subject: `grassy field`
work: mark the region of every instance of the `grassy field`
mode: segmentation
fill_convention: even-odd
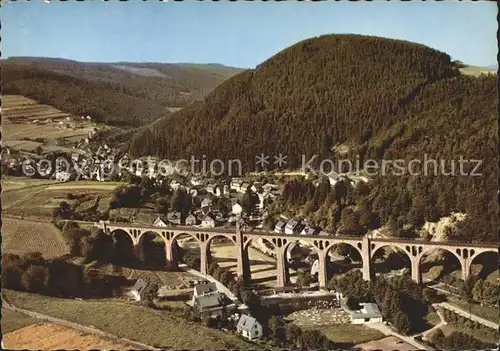
[[[248,343],[236,335],[207,328],[197,323],[192,323],[167,311],[160,311],[138,306],[118,299],[87,300],[83,301],[60,299],[9,290],[3,290],[9,302],[18,307],[27,309],[85,325],[92,325],[97,328],[112,334],[154,346],[170,349],[225,349],[229,348],[244,349],[258,349],[256,345]]]
[[[6,188],[2,194],[2,204],[4,213],[13,215],[29,217],[31,216],[40,217],[51,217],[53,209],[58,206],[61,201],[65,201],[71,204],[75,201],[67,199],[67,193],[89,195],[92,199],[88,201],[87,205],[91,204],[95,196],[99,195],[104,202],[103,206],[109,203],[109,198],[112,191],[118,186],[125,183],[119,182],[76,181],[63,183],[53,180],[35,180],[23,178],[9,178],[5,180]],[[2,179],[2,187],[4,181]]]
[[[1,325],[2,329],[2,333],[5,334],[21,328],[23,328],[29,325],[35,324],[39,322],[39,320],[26,315],[19,312],[9,310],[5,308],[1,308],[2,316]]]
[[[29,220],[22,220],[7,218],[3,218],[2,229],[2,248],[3,252],[9,252],[19,254],[23,254],[27,252],[42,252],[45,258],[57,257],[68,252],[68,249],[63,239],[60,231],[53,224],[46,222],[41,222]]]
[[[478,76],[482,74],[496,74],[497,70],[485,67],[473,66],[467,66],[463,68],[460,68],[460,72],[465,75]]]
[[[385,336],[379,331],[362,325],[342,324],[337,325],[323,326],[314,328],[310,327],[310,329],[314,329],[320,331],[332,341],[338,343],[353,344],[357,344],[379,339],[383,338]]]

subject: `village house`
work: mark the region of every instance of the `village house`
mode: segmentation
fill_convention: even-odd
[[[167,221],[172,224],[179,225],[181,224],[181,213],[179,212],[171,212],[167,213]]]
[[[264,191],[271,192],[278,189],[278,185],[276,185],[271,183],[267,183],[263,185],[262,188]]]
[[[253,230],[253,226],[249,224],[249,222],[244,219],[240,217],[236,219],[236,227],[241,231],[246,232],[251,231]]]
[[[208,194],[209,193],[213,194],[215,193],[215,189],[217,186],[213,184],[208,184],[205,188]]]
[[[201,219],[201,227],[206,228],[214,228],[216,225],[215,216],[214,214],[209,212]]]
[[[279,234],[283,234],[285,230],[286,223],[282,221],[278,221],[275,226],[274,231],[274,232]]]
[[[218,290],[215,282],[203,281],[193,287],[193,303],[195,298],[201,296],[214,293],[219,291]]]
[[[199,178],[195,177],[192,177],[190,181],[191,185],[194,186],[199,186],[203,183],[202,182]]]
[[[170,185],[171,189],[175,191],[176,190],[180,188],[181,186],[181,185],[178,181],[174,180],[173,179],[170,183]]]
[[[202,200],[201,205],[201,210],[204,215],[208,214],[211,210],[212,204],[212,200],[208,199],[210,198],[206,198]]]
[[[193,199],[194,198],[197,196],[198,196],[198,189],[195,187],[191,187],[193,188],[190,188],[189,192]]]
[[[262,326],[255,318],[244,314],[242,314],[238,322],[237,327],[237,332],[241,334],[244,337],[250,340],[260,339],[263,335],[263,331]]]
[[[237,191],[239,191],[240,187],[243,182],[241,179],[242,178],[232,178],[230,185],[230,189]]]
[[[224,317],[224,311],[227,305],[227,298],[222,294],[218,292],[213,292],[215,293],[201,295],[194,298],[193,308],[200,316],[207,313],[212,317]]]
[[[141,278],[139,278],[134,285],[131,290],[132,295],[136,301],[141,301],[144,299],[144,295],[146,291],[147,285],[148,287],[148,282]]]
[[[360,303],[361,309],[354,311],[350,311],[351,323],[354,324],[377,323],[381,323],[383,320],[382,315],[376,303]]]
[[[245,182],[242,182],[238,190],[241,193],[246,193],[250,186],[249,183]]]
[[[189,226],[196,225],[200,222],[199,221],[197,217],[193,214],[190,214],[186,217],[185,221],[185,225]]]
[[[317,230],[315,228],[307,227],[308,226],[304,227],[300,233],[300,235],[306,235],[310,236],[315,235],[317,234]]]
[[[285,230],[285,234],[292,235],[300,233],[300,224],[299,222],[292,219],[291,219],[286,223]]]
[[[251,187],[251,190],[256,193],[257,193],[261,190],[263,185],[262,182],[254,182]]]
[[[153,226],[158,227],[167,227],[169,226],[169,222],[168,219],[163,216],[158,216],[153,223]]]
[[[236,201],[232,206],[232,214],[237,215],[241,215],[243,209],[240,203]]]

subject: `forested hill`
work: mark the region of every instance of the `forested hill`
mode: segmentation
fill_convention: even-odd
[[[89,114],[96,119],[109,124],[137,126],[147,124],[167,114],[196,100],[200,100],[220,83],[242,70],[237,68],[211,64],[116,63],[85,63],[63,59],[22,57],[16,57],[1,61],[3,88],[3,94],[20,94],[45,104],[51,105],[61,110],[76,114]]]
[[[468,218],[457,238],[464,240],[495,240],[498,227],[496,196],[498,169],[497,162],[496,77],[477,77],[462,76],[456,63],[446,54],[421,45],[402,41],[355,35],[328,35],[303,41],[275,55],[253,70],[244,71],[220,85],[201,102],[193,104],[156,122],[136,135],[131,142],[130,149],[134,155],[156,155],[172,159],[206,155],[208,159],[240,159],[247,170],[255,168],[255,156],[261,154],[276,155],[280,152],[288,156],[288,168],[301,167],[301,155],[334,158],[332,146],[339,144],[349,147],[349,157],[397,159],[423,158],[424,153],[445,160],[482,159],[481,177],[385,177],[375,182],[365,205],[380,216],[382,223],[397,219],[410,210],[430,221],[455,211],[467,212]]]

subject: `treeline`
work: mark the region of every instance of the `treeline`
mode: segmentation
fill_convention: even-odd
[[[434,333],[432,335],[431,340],[439,349],[452,350],[480,350],[493,349],[497,346],[492,343],[486,343],[475,338],[469,335],[462,332],[456,331],[453,332],[447,336],[439,329]]]
[[[211,91],[221,82],[240,70],[227,67],[214,73],[212,67],[194,67],[171,64],[116,64],[82,63],[68,60],[33,58],[15,58],[2,61],[3,94],[20,94],[45,104],[53,106],[63,111],[79,115],[91,115],[95,120],[114,125],[140,126],[151,122],[169,113],[166,107],[182,107],[196,100],[202,99],[205,94]]]
[[[103,274],[97,269],[86,269],[81,266],[70,263],[64,258],[44,259],[41,253],[37,252],[33,252],[20,256],[15,254],[7,253],[2,255],[2,286],[4,288],[42,294],[51,296],[67,298],[107,297],[114,296],[122,286],[127,284],[127,280],[123,276],[107,275]]]
[[[138,133],[130,142],[130,152],[135,155],[154,155],[175,159],[206,155],[207,160],[241,159],[244,170],[255,171],[255,156],[262,154],[287,156],[287,169],[302,168],[302,154],[307,162],[312,155],[319,155],[312,164],[316,170],[320,160],[348,158],[354,163],[359,155],[360,166],[368,159],[383,160],[404,160],[406,165],[414,158],[423,161],[424,155],[437,161],[437,166],[429,165],[427,175],[421,170],[420,175],[396,175],[389,166],[389,174],[376,176],[364,207],[369,211],[376,214],[382,226],[390,221],[401,229],[406,221],[419,226],[427,219],[434,221],[453,212],[466,212],[467,217],[449,237],[456,240],[475,241],[496,241],[498,205],[493,191],[498,175],[497,152],[496,77],[462,77],[448,55],[423,46],[400,41],[351,35],[329,35],[301,42],[272,57],[254,70],[241,73],[223,83],[205,98],[204,102],[196,103],[158,121]],[[458,162],[461,156],[465,160],[481,160],[480,176],[461,175]],[[345,146],[348,152],[344,157],[332,150],[339,144]],[[463,168],[466,173],[472,172],[475,163],[467,162]],[[441,173],[441,161],[448,176]],[[452,162],[456,171],[450,176]],[[411,218],[406,217],[412,208]]]
[[[447,77],[458,76],[458,71],[447,55],[419,45],[392,40],[351,35],[328,35],[301,42],[277,54],[252,71],[246,71],[235,76],[222,84],[206,97],[204,103],[198,103],[158,122],[151,128],[153,140],[146,140],[150,134],[144,133],[144,145],[138,144],[132,150],[139,154],[157,154],[180,158],[191,153],[198,155],[206,154],[208,159],[226,159],[239,158],[253,169],[256,154],[280,151],[288,156],[288,164],[292,167],[300,164],[301,154],[326,156],[330,155],[329,148],[338,142],[365,139],[375,135],[403,117],[405,110],[401,101],[410,96],[416,87]],[[249,127],[258,133],[248,133]]]

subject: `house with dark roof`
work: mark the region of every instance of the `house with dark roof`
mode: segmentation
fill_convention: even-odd
[[[198,296],[194,298],[194,302],[193,307],[196,312],[201,315],[207,313],[212,317],[223,317],[225,309],[228,303],[226,296],[218,292],[214,292],[214,293]]]
[[[294,234],[298,234],[300,231],[300,224],[298,221],[291,219],[286,223],[285,228],[285,234],[293,235]]]
[[[199,296],[205,295],[213,293],[218,292],[216,284],[213,282],[204,281],[194,286],[194,290],[193,294],[194,298],[198,297]]]
[[[237,327],[237,331],[244,337],[250,340],[260,339],[263,335],[263,331],[262,326],[254,317],[249,316],[245,314],[242,314],[238,322]]]
[[[131,290],[131,292],[134,297],[135,301],[140,301],[144,299],[144,294],[145,294],[148,283],[147,281],[141,278],[139,278],[134,285]]]
[[[275,226],[274,231],[276,233],[280,234],[284,233],[285,229],[286,223],[282,221],[278,221]]]
[[[317,234],[317,230],[315,228],[307,227],[307,226],[303,228],[303,229],[300,233],[300,235],[303,235],[312,236]]]

